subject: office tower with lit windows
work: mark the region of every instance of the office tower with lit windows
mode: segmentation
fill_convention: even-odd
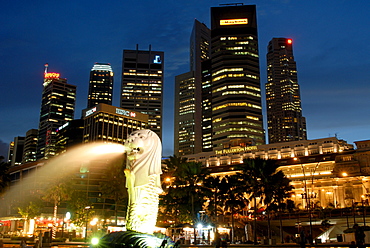
[[[147,129],[148,115],[138,112],[101,103],[91,108],[84,109],[82,114],[84,124],[83,135],[83,143],[88,143],[102,141],[112,143],[117,143],[121,144],[125,142],[129,134],[136,130]]]
[[[148,50],[139,50],[138,45],[137,45],[136,50],[123,50],[122,76],[120,106],[120,107],[145,114],[149,116],[148,124],[147,128],[153,131],[162,139],[162,126],[163,90],[163,81],[164,77],[163,73],[164,67],[164,52],[156,51],[152,51],[150,45]]]
[[[37,144],[38,130],[36,129],[31,129],[27,131],[26,134],[24,145],[23,156],[22,162],[23,164],[25,163],[32,162],[36,161],[36,154]]]
[[[9,146],[8,159],[9,162],[11,167],[18,165],[20,165],[22,162],[23,153],[24,149],[25,137],[18,136],[13,139],[15,140],[11,142]]]
[[[42,159],[40,158],[48,159],[55,156],[56,132],[57,128],[70,121],[73,120],[74,116],[76,96],[76,86],[67,83],[67,79],[61,78],[59,73],[47,72],[47,64],[46,66],[43,87],[40,115],[39,129],[37,145],[37,151],[36,155],[37,159]]]
[[[114,76],[112,68],[110,64],[104,63],[95,63],[93,67],[90,72],[89,88],[88,95],[88,109],[100,103],[104,103],[107,104],[112,105],[113,85],[113,76]]]
[[[255,5],[232,4],[211,8],[211,85],[212,115],[212,141],[214,150],[218,150],[231,147],[245,147],[251,145],[260,145],[265,143],[263,124],[261,96],[257,28],[256,9]]]
[[[174,137],[174,154],[180,156],[202,152],[202,94],[201,63],[210,58],[210,30],[205,24],[195,20],[190,39],[190,71],[182,74],[175,77],[175,114]]]
[[[56,145],[56,155],[62,154],[63,153],[67,151],[71,148],[75,146],[83,143],[84,122],[83,119],[75,119],[57,128],[56,133],[57,140]]]
[[[212,97],[211,68],[211,60],[209,59],[202,62],[201,67],[202,93],[201,91],[202,97],[202,152],[208,152],[213,151],[212,134]]]
[[[186,73],[179,75],[175,77],[175,114],[174,137],[174,152],[176,156],[180,156],[192,154],[196,153],[195,150],[195,141],[201,141],[201,139],[196,139],[196,135],[195,131],[196,127],[196,123],[198,123],[198,127],[200,127],[201,120],[196,121],[195,115],[198,109],[195,108],[195,94],[196,92],[194,70]]]
[[[267,122],[268,120],[268,137],[269,143],[286,142],[290,141],[305,140],[307,139],[306,127],[306,121],[302,114],[300,91],[297,78],[297,72],[296,63],[293,56],[292,39],[284,38],[274,38],[268,43],[267,64],[267,82],[265,86],[266,90]]]

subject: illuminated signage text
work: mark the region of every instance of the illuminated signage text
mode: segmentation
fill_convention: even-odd
[[[59,78],[60,77],[60,73],[57,73],[51,72],[49,73],[45,73],[44,77],[47,78],[51,79],[52,78]]]
[[[248,19],[246,18],[242,19],[230,19],[220,20],[220,25],[235,25],[248,24]]]
[[[248,151],[257,150],[257,146],[249,146],[247,147],[235,148],[219,150],[220,151],[215,151],[216,154],[228,154],[232,153]]]
[[[91,109],[86,111],[85,113],[85,117],[86,117],[94,113],[95,111],[96,113],[96,107],[95,107]]]
[[[61,126],[56,130],[57,132],[61,130],[70,124],[69,123],[68,121],[66,124],[65,122],[65,124]]]
[[[130,117],[136,117],[136,113],[126,110],[116,108],[116,113],[122,115]]]

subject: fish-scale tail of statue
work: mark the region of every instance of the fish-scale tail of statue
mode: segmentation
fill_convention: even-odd
[[[158,211],[159,196],[158,195],[158,189],[155,185],[156,176],[151,174],[149,184],[138,187],[136,187],[134,194],[137,201],[129,203],[126,219],[127,220],[126,227],[129,230],[144,233],[152,234],[154,230],[156,223]]]

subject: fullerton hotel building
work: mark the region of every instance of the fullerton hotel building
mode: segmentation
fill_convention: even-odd
[[[236,147],[216,151],[184,156],[188,158],[188,162],[201,162],[205,167],[209,167],[214,175],[223,175],[235,173],[234,166],[243,163],[243,159],[253,158],[274,159],[279,164],[279,168],[291,181],[291,183],[294,187],[291,198],[297,208],[305,209],[309,207],[331,207],[340,208],[349,207],[355,204],[368,204],[370,181],[370,140],[359,141],[355,142],[356,148],[352,145],[335,137],[330,137],[321,139],[296,141],[263,145],[244,147]]]

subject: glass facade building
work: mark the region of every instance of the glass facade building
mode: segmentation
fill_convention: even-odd
[[[61,78],[59,73],[48,73],[45,71],[42,96],[42,101],[41,106],[39,128],[36,157],[39,159],[43,158],[47,159],[55,156],[56,132],[57,128],[70,121],[73,120],[74,116],[76,96],[76,86],[67,83],[67,79]]]
[[[174,153],[179,156],[190,154],[198,153],[203,151],[202,139],[203,135],[202,130],[203,115],[202,108],[203,101],[202,94],[202,75],[201,71],[202,63],[210,58],[210,29],[204,24],[195,19],[190,39],[190,71],[186,73],[176,76],[175,81],[175,113],[174,136]]]
[[[303,140],[307,140],[306,125],[306,121],[302,114],[300,91],[298,83],[296,63],[293,56],[292,39],[284,38],[274,38],[268,43],[267,64],[267,82],[265,86],[266,90],[267,122],[268,120],[268,137],[269,143],[286,142],[290,141]]]
[[[265,143],[263,124],[261,96],[258,43],[256,11],[256,5],[251,5],[235,4],[235,5],[216,7],[211,7],[211,87],[212,115],[212,136],[213,150],[223,149],[237,146],[244,147],[252,145],[260,145]]]
[[[162,121],[163,115],[162,111],[163,107],[163,84],[164,56],[164,52],[156,51],[152,51],[150,46],[148,50],[139,50],[137,45],[137,50],[123,50],[122,77],[120,107],[145,114],[149,116],[148,124],[147,128],[153,131],[162,139]]]
[[[113,76],[114,76],[112,68],[110,64],[100,63],[95,63],[93,67],[90,72],[89,88],[88,95],[88,108],[92,107],[100,103],[104,103],[107,104],[112,105],[113,87]]]
[[[105,104],[99,104],[91,108],[83,110],[84,129],[83,138],[83,143],[87,143],[99,141],[109,142],[123,144],[131,132],[147,128],[148,116],[144,114],[125,109],[120,108]]]

